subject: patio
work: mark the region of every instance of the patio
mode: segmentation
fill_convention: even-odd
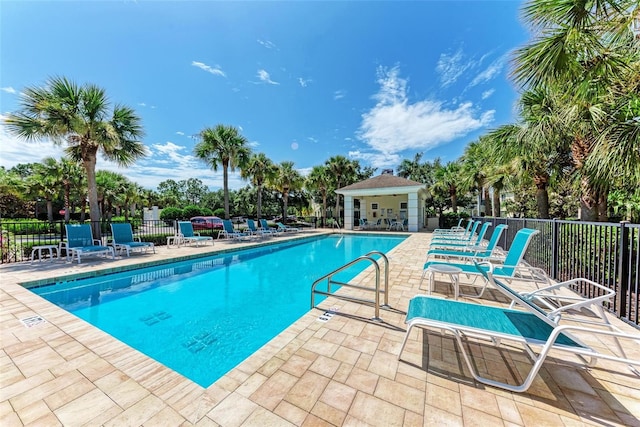
[[[452,340],[435,333],[413,334],[400,362],[396,359],[405,333],[404,314],[410,298],[419,292],[422,269],[431,233],[414,233],[390,253],[390,304],[395,311],[381,310],[382,323],[369,322],[374,308],[331,298],[321,304],[322,309],[336,309],[329,321],[319,321],[323,311],[314,309],[207,389],[203,388],[73,316],[22,288],[19,283],[178,257],[182,258],[247,245],[251,243],[173,249],[159,248],[156,253],[115,260],[88,260],[80,266],[62,262],[20,263],[1,266],[0,302],[2,325],[2,365],[0,401],[0,423],[5,426],[34,425],[213,425],[229,426],[342,425],[412,426],[431,425],[555,425],[640,425],[640,380],[623,365],[599,361],[595,368],[585,369],[564,354],[553,352],[528,392],[519,394],[473,383]],[[470,344],[478,369],[511,380],[530,364],[523,351]],[[507,302],[495,292],[476,303],[501,305]],[[451,291],[441,277],[437,279],[436,293],[451,298]],[[39,315],[47,321],[28,328],[19,320]],[[638,330],[610,316],[613,323],[625,332],[638,334]],[[374,274],[369,268],[354,281],[370,283]],[[628,348],[628,354],[640,359],[640,347]]]

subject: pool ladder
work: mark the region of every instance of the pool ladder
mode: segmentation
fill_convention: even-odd
[[[339,299],[366,304],[374,305],[375,315],[371,320],[378,322],[382,322],[380,315],[380,294],[384,293],[384,303],[381,307],[389,308],[388,299],[389,260],[385,254],[379,251],[372,251],[357,258],[314,281],[311,288],[311,309],[315,308],[315,294],[319,295],[332,296]],[[375,288],[337,281],[333,279],[334,275],[350,267],[364,261],[369,262],[375,267]],[[371,300],[351,296],[332,293],[332,285],[349,287],[367,291],[371,291],[375,293],[375,298]],[[380,265],[371,255],[380,255],[384,262],[384,290],[380,289]],[[317,289],[318,284],[326,280],[327,286],[327,291],[322,291]]]

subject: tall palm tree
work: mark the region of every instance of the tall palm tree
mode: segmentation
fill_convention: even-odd
[[[290,161],[282,161],[277,167],[276,172],[272,177],[269,186],[273,188],[281,194],[283,205],[283,221],[285,221],[287,216],[288,201],[290,192],[300,190],[302,187],[304,180],[302,176],[294,167],[294,162]]]
[[[340,155],[332,157],[325,162],[325,164],[329,171],[333,179],[334,187],[334,191],[353,182],[357,178],[358,163],[351,161],[345,157]],[[334,216],[337,220],[340,215],[340,195],[336,193],[336,208]]]
[[[462,157],[461,162],[460,175],[459,180],[463,187],[477,189],[477,204],[478,214],[480,214],[481,206],[484,200],[485,210],[485,215],[492,216],[491,207],[488,201],[487,171],[488,167],[487,148],[487,143],[481,140],[468,144]]]
[[[450,197],[450,201],[453,213],[457,213],[458,210],[457,205],[457,199],[459,183],[460,164],[457,162],[449,162],[445,165],[437,165],[435,172],[435,180],[433,186],[434,191],[440,190],[448,193]]]
[[[612,0],[596,1],[574,0],[530,0],[523,9],[524,16],[538,36],[533,42],[518,50],[515,55],[515,68],[513,74],[517,82],[528,88],[547,87],[554,86],[562,91],[563,101],[567,107],[565,116],[567,128],[572,137],[571,148],[574,164],[580,175],[581,183],[581,220],[598,220],[598,204],[606,204],[607,180],[597,181],[588,167],[589,158],[598,144],[609,115],[607,100],[611,95],[611,87],[617,82],[632,82],[637,73],[629,72],[638,61],[638,47],[629,26],[638,7],[637,0]],[[618,140],[614,137],[599,147],[607,151],[615,151]],[[616,164],[608,164],[613,170],[625,169]],[[614,157],[624,162],[625,155]],[[639,140],[635,132],[635,142]]]
[[[53,222],[53,203],[54,199],[58,198],[60,193],[61,187],[62,176],[60,167],[57,161],[52,156],[44,159],[41,163],[35,164],[34,173],[28,181],[31,190],[35,196],[45,198],[47,209],[47,220]]]
[[[97,157],[99,152],[106,158],[124,166],[130,165],[146,154],[146,148],[140,140],[144,134],[140,119],[131,108],[116,104],[111,110],[105,91],[97,86],[90,84],[79,86],[63,77],[54,77],[49,79],[45,87],[29,87],[24,90],[20,100],[21,110],[6,116],[5,123],[10,132],[28,141],[47,139],[57,145],[67,143],[67,156],[74,160],[81,161],[87,175],[88,195],[94,237],[98,239],[101,235],[99,222],[100,214],[95,176]]]
[[[326,225],[327,200],[329,191],[331,184],[331,177],[327,166],[314,166],[306,179],[305,184],[306,188],[310,191],[319,193],[322,199],[322,226]]]
[[[230,219],[228,179],[228,174],[229,170],[233,171],[237,168],[242,169],[246,164],[251,154],[247,139],[240,134],[239,130],[236,127],[219,124],[212,128],[205,128],[199,134],[201,141],[195,146],[194,151],[196,156],[207,163],[215,172],[221,164],[223,171],[223,185],[224,197],[225,219]]]
[[[97,183],[99,199],[102,203],[103,216],[110,221],[113,213],[113,207],[121,205],[125,196],[127,186],[130,182],[124,175],[111,171],[101,170],[96,172],[96,183]]]
[[[64,200],[65,222],[69,222],[70,218],[71,204],[71,194],[74,193],[84,194],[82,187],[85,183],[83,179],[82,169],[78,162],[72,160],[66,157],[60,159],[60,166],[61,178],[64,196]]]
[[[275,164],[263,153],[258,153],[252,155],[249,159],[246,166],[241,169],[241,177],[245,179],[249,179],[252,185],[256,187],[257,195],[257,218],[262,219],[262,194],[264,184],[273,178],[276,172]]]

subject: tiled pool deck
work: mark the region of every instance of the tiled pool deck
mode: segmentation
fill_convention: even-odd
[[[403,313],[411,297],[424,291],[419,290],[422,266],[431,234],[416,232],[390,253],[390,305],[398,311],[381,311],[382,323],[369,322],[374,308],[329,298],[321,307],[338,307],[338,312],[327,322],[317,320],[323,311],[314,309],[214,384],[205,389],[22,288],[19,283],[219,250],[241,245],[218,243],[213,247],[168,249],[160,246],[155,255],[134,255],[127,259],[85,261],[81,266],[60,261],[0,266],[1,369],[0,374],[0,426],[53,426],[57,425],[156,426],[208,425],[215,426],[331,426],[461,425],[470,426],[542,426],[611,425],[640,426],[640,379],[623,365],[600,361],[593,369],[584,369],[563,353],[552,353],[528,393],[512,393],[473,382],[452,340],[435,333],[414,332],[400,362],[397,358],[405,330]],[[531,365],[521,350],[475,344],[469,344],[479,371],[512,380]],[[19,320],[38,314],[47,321],[28,328]],[[493,293],[475,303],[502,304],[506,301]],[[370,268],[357,278],[362,283],[371,283],[373,274]],[[630,334],[639,331],[613,318],[614,324]],[[436,291],[452,297],[444,281],[437,281]],[[640,358],[640,347],[626,349],[636,358]]]

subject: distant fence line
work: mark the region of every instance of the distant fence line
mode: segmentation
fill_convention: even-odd
[[[563,281],[579,277],[590,279],[616,291],[616,298],[607,308],[623,320],[636,326],[639,326],[640,282],[640,224],[633,224],[626,222],[615,223],[533,219],[525,218],[503,218],[476,217],[472,219],[491,222],[494,227],[499,224],[507,224],[508,228],[501,237],[500,245],[507,251],[518,229],[531,228],[539,230],[540,234],[534,238],[525,256],[525,260],[533,266],[544,269],[551,278],[558,281]]]

